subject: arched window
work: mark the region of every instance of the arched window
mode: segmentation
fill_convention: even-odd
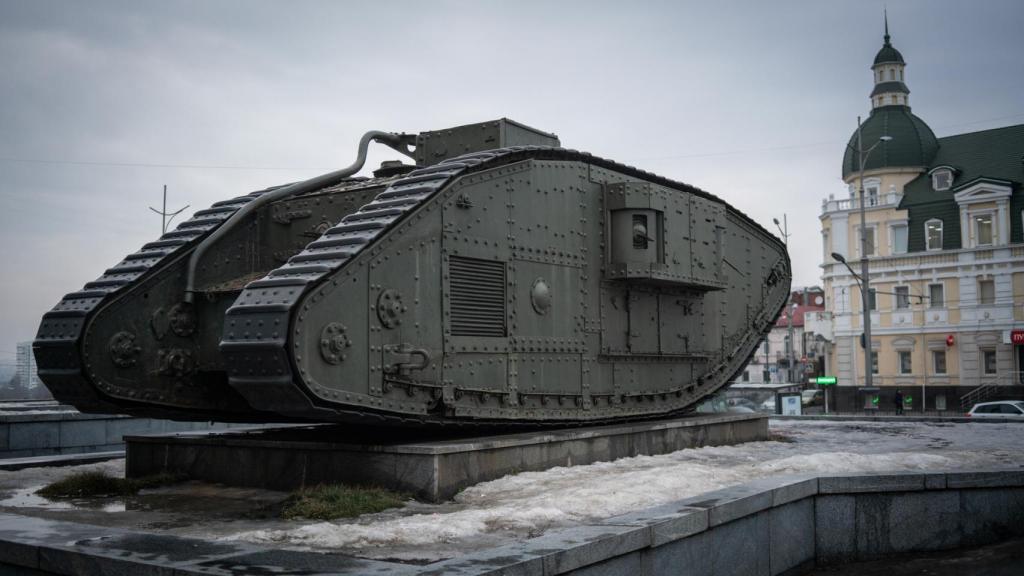
[[[943,221],[940,219],[932,219],[925,222],[926,250],[941,250],[943,242]]]
[[[902,81],[904,80],[904,72],[901,68],[899,71],[899,80]]]
[[[890,68],[889,71],[889,80],[891,81],[895,80],[895,73],[894,69]]]

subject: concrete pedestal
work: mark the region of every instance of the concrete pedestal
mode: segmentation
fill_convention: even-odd
[[[662,454],[686,448],[767,440],[769,423],[765,415],[723,415],[697,415],[667,420],[484,436],[466,437],[466,431],[435,431],[358,428],[333,425],[292,426],[258,430],[181,433],[126,437],[127,455],[126,476],[137,477],[163,472],[184,473],[191,478],[230,485],[286,490],[322,483],[375,485],[410,493],[420,500],[435,502],[449,499],[464,487],[514,473],[614,460],[625,457]]]

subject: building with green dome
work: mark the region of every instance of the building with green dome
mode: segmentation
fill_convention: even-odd
[[[831,311],[831,334],[825,334],[826,373],[838,377],[838,409],[894,411],[894,394],[898,388],[909,399],[907,410],[956,412],[984,399],[1004,397],[1024,398],[1024,124],[938,138],[926,122],[911,111],[904,55],[893,45],[886,21],[883,43],[872,64],[871,111],[859,127],[860,143],[868,153],[861,167],[857,129],[850,137],[843,153],[841,175],[849,190],[849,198],[828,197],[822,205],[822,268],[827,310]],[[872,388],[864,387],[863,319],[859,281],[832,255],[837,252],[858,272],[862,256],[869,262],[871,335]],[[861,254],[860,186],[864,191],[866,254]]]

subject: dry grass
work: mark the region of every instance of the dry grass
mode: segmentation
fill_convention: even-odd
[[[181,481],[184,477],[166,473],[138,478],[119,478],[100,471],[76,472],[40,489],[36,493],[49,499],[115,496],[132,495],[143,489],[157,487]]]
[[[281,515],[285,518],[295,518],[299,517],[311,519],[326,520],[355,517],[363,514],[380,512],[391,508],[402,507],[409,497],[407,495],[380,488],[337,485],[320,485],[302,489],[292,494],[284,504]]]

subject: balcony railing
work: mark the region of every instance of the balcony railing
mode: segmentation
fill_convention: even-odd
[[[833,212],[860,209],[860,198],[849,198],[840,200],[828,199],[823,201],[822,206],[822,214]],[[888,192],[876,196],[868,195],[866,199],[865,207],[869,209],[875,207],[897,205],[901,200],[904,194],[896,192]]]

